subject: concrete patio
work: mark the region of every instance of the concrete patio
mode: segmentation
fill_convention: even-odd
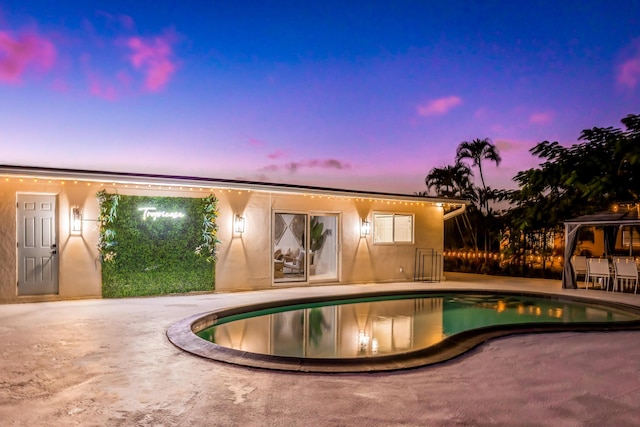
[[[388,373],[350,374],[283,373],[235,366],[203,359],[181,351],[167,340],[165,333],[170,324],[193,314],[244,303],[334,293],[349,295],[372,290],[434,288],[520,290],[587,295],[640,306],[640,296],[590,290],[562,290],[559,281],[551,281],[454,274],[448,274],[448,281],[436,284],[403,283],[276,289],[270,291],[108,300],[99,299],[6,305],[0,306],[0,420],[2,425],[163,426],[285,426],[314,425],[419,426],[491,425],[636,426],[640,419],[640,331],[519,335],[493,340],[456,359],[433,366]]]

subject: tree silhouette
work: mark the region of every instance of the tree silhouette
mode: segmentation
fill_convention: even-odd
[[[436,167],[431,169],[425,179],[425,184],[430,191],[433,187],[437,196],[452,197],[462,197],[466,198],[470,195],[472,186],[470,178],[473,174],[467,165],[460,163],[454,165],[450,165],[440,168]]]
[[[529,222],[534,226],[536,217],[543,216],[556,223],[572,217],[608,209],[614,202],[637,202],[640,194],[640,115],[630,115],[622,120],[626,130],[611,128],[595,128],[584,130],[579,137],[580,142],[569,147],[565,147],[556,142],[542,141],[529,151],[534,155],[545,160],[539,167],[519,172],[514,178],[521,188],[513,201],[516,205],[545,198],[550,200],[549,209],[542,212],[533,212]]]
[[[484,166],[487,160],[499,165],[502,160],[497,148],[487,138],[461,142],[457,148],[455,165],[431,169],[425,180],[426,187],[440,196],[462,198],[473,201],[466,214],[454,219],[463,218],[476,233],[484,234],[485,250],[488,242],[492,250],[498,247],[495,237],[500,237],[504,242],[509,241],[509,246],[505,253],[517,255],[524,265],[526,253],[534,251],[542,255],[550,254],[552,248],[546,245],[550,240],[551,233],[562,232],[562,223],[567,219],[609,209],[614,205],[640,206],[640,115],[632,114],[621,119],[622,128],[606,127],[596,127],[582,131],[576,144],[564,146],[557,142],[542,141],[528,151],[541,160],[538,167],[518,172],[512,180],[520,187],[516,190],[495,190],[485,185]],[[489,203],[495,200],[508,200],[511,206],[506,213],[497,214],[489,208]],[[472,168],[477,166],[482,188],[474,186]],[[465,164],[464,160],[470,160],[471,167]],[[445,233],[449,240],[455,236]],[[429,191],[420,194],[427,196]]]
[[[496,167],[500,165],[501,159],[498,148],[487,138],[482,139],[475,139],[470,142],[464,141],[457,147],[456,154],[456,162],[459,163],[466,159],[472,160],[472,166],[478,168],[482,185],[483,192],[486,193],[487,189],[484,178],[482,164],[482,160],[488,160],[496,163]],[[484,204],[480,207],[484,207],[487,214],[489,210],[488,198],[484,198]]]

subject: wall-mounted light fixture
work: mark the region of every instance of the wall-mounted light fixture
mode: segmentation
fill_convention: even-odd
[[[365,353],[367,350],[369,344],[370,338],[364,331],[360,331],[358,334],[357,342],[358,344],[358,348],[360,353]]]
[[[362,237],[369,235],[371,231],[371,225],[369,221],[365,219],[362,219],[361,226],[361,236],[364,236]]]
[[[82,213],[79,207],[76,206],[71,208],[70,213],[70,234],[74,235],[78,235],[82,234]]]
[[[235,233],[240,234],[244,233],[245,229],[245,218],[241,216],[237,213],[234,218],[234,231]]]

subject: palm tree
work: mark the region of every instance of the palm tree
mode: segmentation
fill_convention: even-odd
[[[464,141],[457,147],[456,154],[456,162],[461,163],[463,159],[468,159],[472,160],[472,166],[478,167],[481,181],[483,187],[477,189],[478,201],[478,209],[482,217],[480,221],[484,230],[484,248],[486,254],[489,244],[489,237],[490,233],[488,228],[490,216],[489,202],[491,199],[490,191],[486,186],[483,174],[482,161],[487,160],[493,161],[498,166],[501,161],[498,149],[495,146],[487,137],[483,139],[475,139],[470,142]],[[481,211],[484,210],[484,215]]]
[[[474,199],[475,195],[471,180],[472,172],[468,166],[462,163],[458,162],[454,165],[450,165],[440,168],[432,168],[424,180],[428,190],[435,189],[436,195],[445,197]],[[455,217],[454,222],[460,235],[463,246],[466,246],[466,241],[470,239],[473,247],[477,250],[477,240],[466,212],[462,217]],[[421,194],[427,196],[428,191]],[[463,231],[462,227],[466,228]]]
[[[487,138],[482,139],[475,139],[470,142],[466,141],[462,142],[457,148],[456,155],[456,162],[460,162],[465,159],[469,159],[473,161],[472,166],[478,167],[479,172],[482,184],[482,188],[486,193],[486,188],[482,166],[482,160],[487,160],[495,162],[497,167],[500,165],[501,159],[498,148]],[[488,211],[488,203],[485,207]]]
[[[454,165],[450,165],[440,168],[432,168],[425,179],[425,183],[428,189],[434,188],[437,195],[449,197],[468,197],[471,191],[471,182],[470,178],[473,174],[467,165],[460,163]]]

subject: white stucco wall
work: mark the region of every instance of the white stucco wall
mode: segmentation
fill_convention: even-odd
[[[300,282],[284,284],[273,284],[273,252],[272,223],[274,211],[309,214],[338,214],[338,233],[332,237],[338,239],[338,283],[362,283],[413,280],[415,248],[433,248],[441,253],[443,248],[443,228],[442,209],[429,202],[423,204],[352,198],[273,193],[259,191],[186,188],[151,186],[106,185],[95,182],[26,179],[4,178],[0,185],[0,302],[40,301],[101,296],[101,273],[97,250],[98,232],[97,218],[99,213],[96,193],[105,187],[110,192],[128,195],[191,197],[204,197],[212,192],[219,198],[218,236],[221,242],[218,248],[215,290],[221,292],[260,289],[287,286],[300,286]],[[57,195],[57,232],[59,251],[59,295],[18,297],[16,282],[16,194],[20,192],[27,192]],[[372,243],[372,233],[364,238],[359,234],[362,217],[371,221],[374,212],[413,213],[415,217],[415,240],[413,244],[378,245]],[[79,206],[83,213],[83,231],[81,237],[69,234],[69,211],[71,206]],[[246,218],[245,232],[235,236],[232,223],[234,214],[239,214]]]
[[[97,249],[98,230],[96,224],[92,219],[97,219],[98,213],[95,195],[100,186],[56,180],[22,180],[15,178],[0,182],[0,302],[34,301],[65,298],[63,299],[101,296],[101,275]],[[17,277],[17,212],[16,201],[18,193],[28,193],[57,195],[57,227],[56,231],[58,246],[58,296],[25,296],[18,298]],[[82,235],[77,236],[69,234],[70,206],[80,206],[84,216]]]
[[[272,241],[272,216],[274,211],[306,214],[339,213],[339,282],[344,283],[358,283],[400,281],[412,280],[414,275],[414,258],[416,248],[433,248],[442,254],[444,237],[442,208],[429,203],[422,205],[378,200],[274,194],[251,192],[222,192],[220,196],[221,216],[227,218],[228,224],[220,223],[220,239],[219,262],[216,268],[216,291],[227,291],[250,289],[262,289],[287,285],[273,284],[272,275],[273,254]],[[415,235],[413,244],[373,244],[372,235],[361,237],[360,226],[362,218],[371,219],[373,212],[413,213],[415,217]],[[241,235],[233,236],[231,219],[236,213],[246,217],[246,231]]]

